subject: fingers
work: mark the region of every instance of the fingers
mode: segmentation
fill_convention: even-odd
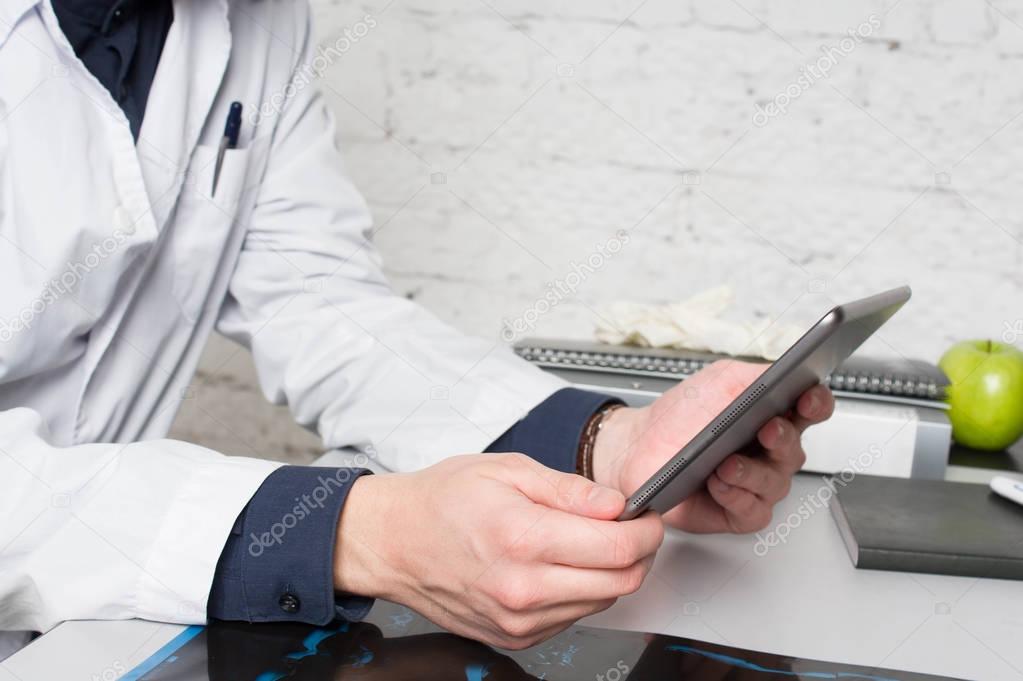
[[[758,441],[763,446],[766,461],[775,467],[782,473],[790,476],[799,470],[805,462],[805,456],[800,439],[800,432],[792,422],[782,417],[776,417],[767,422],[758,432]]]
[[[747,532],[762,529],[770,520],[772,507],[789,493],[792,477],[807,460],[800,441],[802,429],[827,417],[833,408],[833,399],[826,388],[819,386],[805,392],[796,408],[804,415],[792,417],[801,420],[801,426],[786,418],[776,416],[758,430],[757,438],[764,451],[764,456],[755,458],[735,453],[722,463],[708,481],[707,488],[710,497],[722,507],[728,528],[735,532]]]
[[[510,468],[514,474],[511,482],[531,501],[561,511],[598,520],[613,520],[624,510],[625,498],[619,491],[597,484],[579,475],[564,473],[548,468],[525,455],[512,454],[501,456],[502,465]]]
[[[640,588],[664,535],[660,519],[656,514],[621,523],[613,521],[625,506],[622,495],[578,476],[554,472],[519,454],[453,457],[416,473],[391,475],[391,499],[402,499],[400,522],[392,522],[372,553],[381,554],[390,580],[373,582],[363,593],[381,589],[455,633],[509,647],[524,647],[554,633],[577,619],[609,607],[615,599]],[[353,517],[366,520],[371,530],[382,514],[371,504]],[[353,497],[352,502],[381,495]],[[353,554],[368,565],[373,561]]]
[[[763,528],[770,522],[773,505],[786,496],[791,488],[791,474],[779,470],[779,465],[766,458],[753,458],[737,454],[728,458],[707,481],[706,488],[689,497],[685,502],[664,514],[662,518],[666,525],[692,532],[731,532],[740,533],[756,531]]]
[[[624,568],[611,570],[596,570],[585,568],[571,568],[567,565],[547,565],[535,575],[522,574],[522,586],[526,594],[539,593],[558,594],[558,600],[562,603],[589,603],[626,596],[639,590],[654,564],[654,556],[650,555]],[[527,595],[526,602],[514,602],[507,606],[511,609],[521,609],[532,610],[543,603],[533,602]]]
[[[633,565],[619,569],[583,569],[564,566],[551,566],[548,571],[549,582],[566,601],[604,601],[608,599],[615,599],[635,593],[641,587],[653,564],[654,556],[650,555]]]
[[[800,433],[809,426],[826,420],[832,415],[835,404],[833,394],[825,385],[817,385],[806,391],[797,402],[795,413],[792,418],[792,422]]]
[[[580,476],[553,471],[528,458],[516,456],[504,456],[503,463],[513,469],[516,488],[532,502],[549,510],[528,526],[525,535],[517,538],[509,536],[509,542],[522,559],[587,568],[626,568],[655,553],[663,540],[663,524],[654,513],[626,522],[614,521],[624,508],[625,498],[620,492],[598,485]],[[520,531],[520,525],[510,521],[505,526],[512,535]]]
[[[708,480],[707,489],[710,495],[724,510],[727,524],[729,530],[736,533],[745,533],[757,531],[764,528],[770,523],[771,515],[771,505],[749,490],[726,483],[715,473]]]
[[[833,412],[835,404],[833,395],[826,386],[817,385],[805,392],[799,399],[793,413],[789,418],[777,417],[773,418],[758,431],[758,440],[765,450],[768,460],[776,466],[782,473],[791,474],[799,470],[805,462],[806,456],[799,439],[806,428],[829,418]]]
[[[489,617],[496,626],[497,644],[503,647],[518,648],[527,646],[551,636],[577,620],[608,608],[620,597],[633,593],[639,589],[653,564],[653,555],[625,569],[606,570],[582,569],[563,566],[547,566],[538,570],[520,571],[505,576],[496,595],[496,611]],[[551,594],[557,594],[556,600],[551,601]]]
[[[801,428],[788,419],[776,416],[759,429],[757,438],[764,451],[764,456],[754,458],[740,454],[734,454],[726,459],[708,480],[707,489],[710,498],[720,506],[723,513],[721,519],[730,531],[739,533],[757,531],[770,523],[772,506],[789,494],[792,476],[804,465],[806,457],[800,442]],[[797,417],[814,424],[828,415],[833,405],[829,390],[822,392],[814,388],[803,395],[799,401],[804,413],[812,416]],[[716,524],[712,509],[704,509],[704,515],[710,515],[704,521],[712,526]],[[700,509],[694,502],[690,513]],[[667,518],[665,522],[676,523],[676,518]],[[684,518],[687,523],[694,519]]]
[[[712,497],[708,489],[704,488],[689,497],[681,504],[671,509],[662,515],[663,522],[668,526],[683,530],[690,533],[716,533],[733,531],[725,510]]]
[[[750,493],[771,504],[778,502],[788,494],[791,484],[791,477],[805,462],[805,457],[796,427],[787,419],[775,416],[758,431],[758,440],[764,451],[764,455],[756,457],[734,454],[727,458],[715,471],[720,495],[728,495],[727,487],[734,487]],[[741,500],[743,495],[733,495]]]
[[[805,464],[806,457],[800,438],[806,428],[827,419],[832,414],[835,404],[833,396],[827,387],[818,384],[801,395],[790,415],[771,419],[758,430],[757,441],[763,450],[763,455],[753,456],[735,454],[727,458],[707,481],[707,486],[661,516],[665,524],[692,532],[748,532],[762,529],[770,522],[772,506],[790,493],[792,476]],[[728,397],[724,404],[751,384],[766,367],[735,362],[714,363],[683,383],[697,392],[701,402]]]
[[[664,535],[663,523],[656,514],[651,513],[629,521],[599,521],[559,512],[547,513],[529,532],[539,541],[531,542],[536,548],[535,558],[548,563],[585,568],[626,568],[653,555],[661,545]]]
[[[789,493],[791,476],[790,470],[792,463],[788,461],[781,463],[736,454],[729,457],[716,471],[717,478],[727,485],[743,489],[772,504],[778,502]]]
[[[640,588],[653,563],[653,555],[627,568],[607,570],[574,568],[565,566],[544,566],[536,569],[522,570],[506,574],[495,594],[497,605],[504,611],[519,613],[535,613],[546,611],[556,619],[569,618],[575,619],[591,614],[617,598],[634,593]],[[546,622],[532,622],[534,631],[552,621]]]

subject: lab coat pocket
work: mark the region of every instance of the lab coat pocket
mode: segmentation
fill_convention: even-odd
[[[224,294],[237,251],[240,246],[245,226],[253,208],[265,165],[269,137],[253,139],[247,147],[226,150],[217,179],[215,193],[213,187],[218,151],[217,146],[199,145],[193,155],[170,228],[171,249],[174,268],[174,294],[184,316],[193,323],[206,311],[216,311]]]

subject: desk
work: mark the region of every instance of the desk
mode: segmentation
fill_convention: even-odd
[[[691,536],[670,532],[643,589],[606,611],[583,622],[595,626],[658,632],[797,656],[994,681],[1023,680],[1023,582],[856,570],[851,563],[830,515],[822,509],[794,528],[788,540],[758,557],[754,551],[756,537],[715,535]],[[181,631],[182,627],[138,621],[119,622],[71,622],[60,625],[0,665],[0,681],[107,680],[141,662]],[[823,484],[818,476],[799,475],[790,496],[776,511],[775,520],[782,520]]]

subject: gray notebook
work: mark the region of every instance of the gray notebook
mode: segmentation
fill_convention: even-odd
[[[662,392],[684,378],[723,356],[718,354],[681,350],[641,348],[571,340],[527,338],[515,344],[514,349],[519,356],[537,365],[571,379],[573,373],[602,374],[606,376],[658,381],[649,387]],[[919,401],[937,404],[944,398],[948,380],[939,368],[925,361],[904,359],[883,359],[854,356],[841,364],[825,381],[836,393],[881,399],[885,401]],[[741,358],[757,362],[765,360],[754,358]]]
[[[986,485],[915,479],[901,479],[859,475],[846,486],[838,485],[831,509],[853,563],[859,568],[1011,579],[1023,579],[1023,508],[993,493]]]

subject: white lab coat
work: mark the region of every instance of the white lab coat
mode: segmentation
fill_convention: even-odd
[[[526,365],[497,343],[466,338],[390,289],[382,274],[366,206],[347,177],[335,145],[333,119],[313,85],[288,86],[315,54],[305,3],[282,0],[174,0],[175,16],[153,84],[137,146],[119,106],[73,54],[46,0],[4,0],[0,8],[0,427],[0,629],[46,630],[64,619],[139,618],[186,623],[203,623],[214,568],[236,516],[276,464],[223,456],[194,444],[163,439],[183,398],[205,341],[215,328],[251,348],[266,397],[289,406],[298,422],[319,432],[327,447],[356,446],[371,450],[385,469],[416,469],[453,454],[479,451],[562,383]],[[244,104],[239,148],[227,152],[215,198],[210,197],[213,163],[229,105],[234,99]],[[281,102],[280,113],[262,107],[265,102]]]

